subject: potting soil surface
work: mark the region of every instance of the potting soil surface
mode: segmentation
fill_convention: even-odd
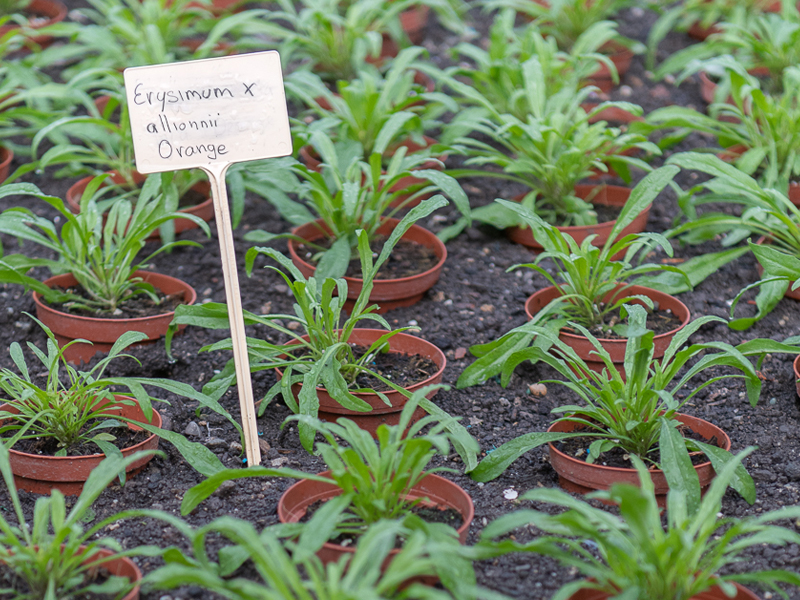
[[[469,346],[488,342],[526,321],[523,305],[528,295],[550,284],[530,270],[506,271],[511,265],[532,261],[530,251],[507,240],[502,232],[482,226],[472,227],[448,244],[448,258],[440,280],[418,305],[390,311],[385,315],[392,326],[419,325],[419,335],[443,349],[449,359],[443,381],[451,386],[472,359]],[[734,452],[757,445],[745,464],[757,483],[757,501],[752,507],[730,490],[721,508],[724,516],[754,515],[800,502],[800,412],[790,356],[771,355],[760,366],[763,389],[757,406],[749,405],[742,380],[729,376],[703,389],[683,406],[682,411],[711,421],[731,435]],[[545,430],[553,418],[552,408],[577,401],[562,385],[529,386],[557,375],[544,365],[518,367],[507,389],[494,380],[476,388],[440,390],[433,399],[441,408],[458,417],[480,443],[482,456],[523,433]],[[727,328],[730,303],[740,289],[759,279],[754,258],[748,253],[679,297],[695,316],[714,315],[720,319],[705,325],[692,336],[691,342],[721,341],[734,344],[756,337],[783,338],[800,334],[800,303],[784,298],[771,314],[746,332]],[[187,465],[170,443],[160,442],[165,456],[156,458],[122,488],[114,482],[93,505],[98,520],[126,508],[151,508],[177,513],[185,491],[204,479]],[[197,353],[201,347],[228,336],[226,332],[190,327],[174,339],[172,362],[160,343],[131,350],[136,360],[119,359],[109,367],[109,374],[164,377],[201,387],[232,357],[229,352]],[[472,495],[476,514],[469,533],[469,543],[474,543],[487,523],[499,516],[532,504],[513,498],[532,488],[558,486],[544,447],[518,458],[498,479],[481,485],[462,474],[445,474]],[[244,220],[235,233],[244,308],[257,313],[285,313],[293,309],[285,282],[261,260],[251,278],[244,277],[245,233],[253,228],[285,233],[290,227],[265,200],[248,195]],[[518,599],[549,599],[562,584],[579,577],[577,572],[535,555],[512,555],[476,563],[479,584]],[[276,504],[282,492],[294,482],[289,478],[254,478],[227,485],[200,505],[186,520],[197,527],[225,514],[248,520],[258,528],[277,523]],[[159,394],[170,403],[159,406],[166,427],[208,446],[228,468],[244,466],[239,436],[227,419],[171,394]],[[200,302],[226,302],[218,243],[194,230],[181,236],[200,242],[204,248],[182,247],[153,260],[153,270],[181,278],[197,288]],[[264,466],[297,468],[313,473],[325,470],[324,463],[301,448],[295,424],[279,428],[290,411],[277,400],[257,422]],[[641,57],[635,57],[631,69],[610,97],[640,104],[646,111],[673,104],[704,109],[694,77],[678,86],[649,80]],[[44,348],[45,336],[23,311],[34,313],[32,297],[19,286],[7,285],[0,292],[0,348],[27,340]],[[141,522],[124,520],[103,531],[129,548],[142,544],[188,546],[175,530],[156,521]],[[745,560],[727,570],[785,568],[800,571],[800,546],[761,546],[749,551]],[[521,193],[521,187],[486,177],[462,181],[473,207]],[[437,65],[451,65],[449,51],[459,40],[431,21],[424,41]],[[644,41],[656,15],[637,7],[622,12],[620,26],[622,34]],[[674,194],[667,190],[654,203],[647,230],[664,232],[679,212]],[[50,170],[27,177],[48,193],[62,196],[74,179],[54,179]],[[142,600],[215,598],[199,588],[187,587],[172,592],[146,591]],[[437,232],[456,221],[459,214],[450,206],[418,224]],[[21,204],[51,218],[55,213],[44,203],[31,198],[3,198],[0,208]],[[717,241],[690,248],[673,241],[678,260],[721,249]],[[687,36],[673,32],[662,45],[659,60],[692,42]],[[271,370],[253,376],[256,399],[262,396],[277,380]],[[220,401],[238,420],[239,407],[236,389],[229,390]],[[279,342],[282,336],[261,325],[250,327],[247,334]],[[485,38],[489,19],[473,8],[471,25]],[[707,139],[692,135],[672,150],[679,151],[707,145]],[[683,172],[675,179],[685,189],[700,181],[697,173]],[[737,316],[754,313],[751,294],[737,307]],[[460,459],[453,453],[434,463],[460,469]],[[37,495],[21,493],[26,513],[30,518]],[[135,559],[145,572],[160,564],[156,558]],[[717,370],[695,377],[694,386],[726,371]],[[8,353],[1,351],[0,366],[14,368]],[[36,256],[40,249],[24,243],[22,251]],[[0,506],[10,507],[6,492],[0,490]],[[800,589],[790,589],[789,598],[800,600]],[[684,400],[693,388],[688,386],[676,395]],[[526,529],[516,539],[527,540],[534,534]],[[3,237],[6,249],[17,242]],[[37,271],[33,274],[43,279],[48,273]],[[784,523],[797,531],[798,523]],[[662,252],[651,259],[665,259]]]

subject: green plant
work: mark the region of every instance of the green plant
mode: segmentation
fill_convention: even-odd
[[[737,168],[713,156],[696,153],[682,153],[671,156],[668,163],[703,172],[713,178],[686,192],[681,206],[689,220],[670,231],[668,235],[677,236],[689,243],[699,243],[722,235],[722,246],[733,246],[754,234],[765,238],[765,244],[747,242],[765,271],[761,280],[743,289],[731,305],[732,318],[742,294],[757,286],[759,290],[755,300],[757,311],[753,317],[742,317],[730,320],[729,327],[743,331],[771,312],[790,286],[790,278],[795,280],[800,272],[800,209],[791,202],[785,193],[776,189],[764,188],[755,180]],[[720,202],[741,206],[741,216],[722,211],[697,211],[699,206]],[[705,188],[709,193],[698,195]]]
[[[723,23],[719,25],[720,32],[711,36],[700,44],[673,54],[658,67],[654,74],[655,78],[661,78],[668,73],[682,72],[679,81],[699,70],[706,70],[712,76],[722,77],[718,91],[720,98],[727,98],[730,85],[725,70],[719,68],[714,59],[726,55],[733,55],[742,67],[762,78],[765,91],[780,94],[783,90],[783,73],[786,68],[796,66],[800,60],[800,12],[792,4],[788,11],[784,11],[781,15],[769,13],[760,16],[743,24]]]
[[[610,127],[603,121],[592,123],[592,118],[610,106],[616,106],[637,114],[642,110],[628,103],[603,103],[588,111],[581,106],[591,94],[591,88],[578,89],[567,85],[549,97],[543,71],[537,57],[532,57],[522,65],[528,112],[525,121],[508,114],[497,114],[475,121],[474,131],[487,137],[488,141],[467,137],[458,138],[452,150],[468,155],[465,165],[492,165],[502,168],[502,172],[462,169],[451,171],[454,176],[494,176],[523,184],[533,189],[520,202],[549,223],[560,225],[582,225],[596,223],[596,215],[591,204],[575,196],[574,186],[581,180],[612,168],[623,178],[629,181],[631,165],[649,171],[649,166],[641,159],[623,154],[637,150],[659,153],[658,148],[641,135]],[[474,211],[472,217],[500,227],[507,227],[520,224],[518,217],[498,205],[491,205]]]
[[[431,72],[456,93],[458,102],[470,108],[458,111],[453,120],[469,128],[477,115],[486,117],[497,114],[510,114],[524,122],[529,112],[523,64],[535,56],[543,72],[546,96],[551,96],[564,87],[576,86],[596,71],[598,62],[615,69],[607,56],[598,53],[598,49],[613,36],[614,30],[608,22],[597,23],[583,33],[568,52],[558,49],[554,38],[545,36],[534,23],[520,29],[514,27],[516,12],[507,8],[495,16],[489,35],[489,47],[485,49],[473,44],[464,42],[453,48],[453,54],[474,64],[470,67],[456,66],[448,68],[444,73]],[[452,136],[452,124],[448,129]]]
[[[781,343],[768,339],[751,340],[735,347],[721,342],[710,342],[684,347],[690,336],[708,322],[725,322],[719,317],[705,316],[693,321],[675,335],[661,359],[654,359],[653,332],[645,329],[645,311],[642,306],[628,306],[630,320],[624,363],[624,377],[612,362],[608,353],[588,330],[576,324],[572,325],[591,341],[596,355],[605,365],[602,373],[591,370],[572,348],[562,342],[552,329],[532,325],[526,328],[528,334],[537,338],[533,346],[509,352],[502,366],[501,385],[507,385],[514,370],[519,364],[528,360],[542,361],[554,368],[566,381],[547,381],[564,385],[579,397],[585,404],[561,406],[552,411],[566,415],[557,420],[577,423],[582,430],[578,433],[528,433],[508,442],[488,455],[472,473],[473,478],[483,482],[494,479],[524,453],[543,444],[571,437],[585,437],[593,440],[589,447],[587,462],[596,462],[604,452],[617,448],[663,470],[670,487],[682,489],[699,480],[688,451],[702,451],[717,471],[732,458],[730,453],[715,446],[683,436],[678,429],[681,423],[674,418],[676,413],[701,390],[719,380],[734,377],[744,378],[748,397],[753,406],[758,401],[762,383],[748,357],[757,356],[760,363],[766,353],[779,352],[798,354],[797,337]],[[697,375],[717,366],[732,367],[742,374],[711,377],[683,397],[678,394]],[[755,486],[745,470],[740,468],[732,485],[751,504],[755,499]],[[689,498],[694,507],[699,500],[699,491]],[[660,460],[655,455],[656,446],[660,452]],[[689,361],[699,359],[689,366]]]
[[[19,440],[49,438],[54,440],[58,449],[54,456],[67,456],[70,449],[92,442],[107,456],[119,453],[109,429],[131,421],[114,411],[116,407],[137,404],[148,422],[135,424],[155,433],[161,433],[160,429],[151,425],[153,412],[152,401],[157,400],[147,393],[144,386],[151,386],[183,396],[195,399],[221,413],[226,412],[186,384],[166,379],[134,377],[108,377],[103,375],[109,363],[119,358],[134,358],[122,352],[131,345],[146,339],[146,335],[135,331],[127,332],[119,338],[107,355],[88,371],[79,371],[68,364],[64,356],[65,347],[60,349],[52,331],[37,319],[32,317],[47,335],[46,352],[30,342],[26,344],[44,368],[43,375],[32,376],[20,344],[13,342],[8,350],[19,373],[7,368],[0,370],[0,388],[6,397],[6,408],[0,410],[0,433],[7,448],[12,448]],[[133,398],[118,395],[117,386],[125,387]],[[184,440],[176,444],[182,452],[192,447]],[[44,382],[39,383],[39,376],[44,377]]]
[[[346,2],[335,0],[304,0],[298,5],[288,0],[278,0],[279,10],[267,12],[264,20],[251,21],[245,28],[250,37],[239,40],[238,47],[263,49],[263,42],[259,36],[264,35],[279,42],[283,62],[302,60],[327,81],[349,80],[356,76],[365,60],[379,61],[385,36],[396,43],[406,41],[398,16],[401,12],[418,4],[418,0],[394,0],[388,3],[378,0],[350,0]],[[460,3],[443,0],[429,0],[424,3],[434,10],[445,25],[456,30],[463,28],[459,13],[463,8]]]
[[[33,511],[33,522],[29,524],[18,495],[10,465],[8,450],[0,443],[0,469],[17,523],[10,523],[5,512],[0,514],[0,562],[26,584],[28,589],[1,589],[0,593],[13,594],[14,600],[77,600],[95,593],[105,594],[110,598],[120,598],[133,587],[132,582],[123,577],[111,576],[103,583],[94,583],[96,571],[103,569],[105,564],[120,557],[151,553],[152,549],[146,546],[124,551],[119,542],[110,537],[97,537],[103,528],[119,519],[119,515],[109,516],[87,529],[82,525],[93,518],[91,505],[119,473],[124,473],[127,466],[153,452],[140,452],[126,458],[115,456],[107,458],[91,472],[80,496],[68,512],[64,497],[58,490],[53,490],[52,495],[38,498]],[[111,556],[101,557],[98,552],[103,549],[108,549],[114,552]]]
[[[306,279],[287,258],[272,248],[251,247],[246,256],[246,268],[250,273],[257,255],[264,254],[275,260],[291,274],[291,278],[278,269],[295,297],[294,314],[278,314],[258,315],[244,311],[245,324],[260,324],[289,337],[289,343],[277,344],[261,339],[247,338],[251,372],[282,368],[282,376],[260,402],[259,414],[263,414],[271,400],[279,394],[293,413],[317,417],[319,405],[316,388],[319,384],[345,408],[362,412],[371,410],[370,404],[352,394],[356,392],[377,393],[388,406],[390,401],[383,392],[361,387],[356,378],[363,373],[380,380],[386,389],[408,394],[403,388],[370,368],[371,357],[376,353],[389,351],[388,341],[392,336],[409,328],[392,329],[386,320],[375,312],[377,305],[368,305],[376,271],[388,258],[395,244],[417,219],[443,205],[444,199],[439,196],[422,202],[404,217],[386,241],[374,264],[366,232],[361,230],[358,239],[363,281],[362,288],[348,317],[342,322],[343,311],[347,296],[346,280],[315,277]],[[168,353],[172,335],[178,325],[191,324],[209,328],[225,329],[229,327],[227,305],[208,302],[202,305],[176,307],[175,317],[167,336]],[[355,327],[366,320],[388,330],[361,355],[356,354],[348,341]],[[236,381],[233,360],[203,388],[210,396],[218,398]],[[299,429],[301,442],[309,452],[313,446],[314,431],[306,422],[300,422]],[[200,350],[207,351],[231,349],[231,340],[227,339]],[[430,413],[447,415],[432,403],[424,399],[419,404]],[[303,383],[296,401],[291,387]],[[465,437],[469,437],[461,426],[453,424]],[[299,325],[292,329],[290,323]]]
[[[89,183],[81,201],[81,212],[76,215],[71,212],[60,198],[45,195],[33,184],[11,184],[0,187],[0,198],[14,195],[31,196],[41,199],[57,211],[64,222],[59,231],[53,222],[24,207],[13,207],[0,214],[0,232],[33,242],[57,254],[59,259],[31,258],[21,254],[6,256],[0,261],[0,281],[25,285],[40,293],[46,301],[64,303],[66,308],[80,308],[102,312],[113,312],[127,299],[144,293],[157,304],[161,301],[152,286],[136,276],[136,271],[161,252],[179,246],[200,244],[187,241],[177,241],[166,244],[142,260],[137,261],[137,256],[151,233],[164,223],[177,218],[190,218],[208,235],[208,225],[193,215],[168,211],[165,206],[165,196],[157,194],[162,181],[161,176],[151,176],[145,183],[134,205],[129,198],[130,193],[119,195],[108,213],[105,224],[93,196],[107,176],[100,176]],[[36,266],[45,266],[54,274],[71,272],[86,294],[64,292],[51,288],[24,273]]]
[[[448,588],[462,590],[474,587],[474,574],[469,564],[457,555],[454,542],[446,540],[433,540],[421,530],[410,531],[398,522],[383,521],[372,526],[359,538],[354,554],[338,563],[322,564],[314,553],[322,542],[314,536],[302,535],[297,543],[289,541],[282,543],[277,538],[287,530],[280,526],[265,529],[259,534],[250,522],[225,516],[195,530],[173,517],[167,521],[183,534],[191,550],[174,547],[163,554],[168,564],[146,575],[144,585],[148,588],[166,590],[188,585],[197,586],[231,600],[283,600],[290,598],[301,600],[324,598],[331,600],[387,600],[394,599],[445,600],[473,597],[453,594],[418,583],[406,584],[410,580],[439,573]],[[204,550],[207,538],[217,534],[236,545],[223,546],[215,563]],[[251,560],[259,579],[230,576],[245,559]],[[390,554],[401,536],[404,540],[403,547],[396,554]],[[453,571],[455,576],[448,578],[448,570]],[[455,564],[465,570],[454,570]],[[301,531],[311,531],[306,525]]]
[[[782,82],[784,91],[782,95],[769,95],[760,90],[758,80],[748,74],[742,66],[729,57],[723,57],[715,63],[722,66],[729,75],[732,104],[718,103],[711,105],[708,116],[691,109],[680,107],[668,107],[656,110],[648,116],[647,122],[659,128],[683,128],[683,134],[670,138],[670,142],[691,131],[713,135],[729,154],[731,159],[742,172],[750,175],[757,174],[759,182],[765,187],[775,187],[787,194],[789,182],[800,177],[800,156],[797,151],[800,139],[800,68],[790,67],[783,72]]]
[[[595,25],[614,17],[619,11],[632,5],[632,0],[594,0],[590,2],[583,0],[546,0],[539,2],[527,2],[520,0],[485,0],[484,4],[487,9],[510,8],[534,20],[545,35],[553,37],[561,50],[571,50],[585,32]],[[642,46],[617,34],[612,38],[618,43],[634,46]]]
[[[249,11],[216,19],[204,4],[185,0],[90,0],[90,7],[78,9],[87,22],[66,22],[51,26],[48,30],[53,34],[70,38],[72,42],[61,48],[62,56],[73,63],[64,71],[68,77],[85,70],[100,67],[121,70],[128,67],[158,64],[204,58],[221,53],[220,43],[225,35],[264,11]],[[203,43],[194,43],[199,37]]]
[[[296,163],[292,170],[302,183],[296,191],[306,202],[304,206],[283,196],[277,196],[276,208],[292,222],[308,222],[313,218],[307,206],[324,222],[323,232],[330,243],[328,248],[290,234],[273,234],[260,230],[249,231],[244,238],[249,241],[262,243],[278,238],[289,238],[313,248],[318,254],[314,258],[318,277],[342,277],[350,261],[358,256],[358,231],[365,231],[371,244],[378,235],[378,230],[386,218],[394,217],[398,212],[434,192],[441,191],[451,198],[466,221],[470,213],[469,203],[465,194],[455,179],[436,169],[416,169],[431,159],[419,154],[407,154],[405,146],[398,148],[386,167],[382,168],[382,153],[388,140],[380,136],[368,163],[361,160],[361,146],[356,142],[349,144],[350,151],[342,151],[348,144],[341,141],[337,147],[324,132],[318,131],[311,138],[312,145],[318,152],[323,161],[321,173]],[[246,178],[250,181],[270,176],[272,169],[268,166],[264,173],[254,167]],[[431,184],[417,183],[406,186],[403,180],[412,177]],[[428,211],[418,214],[417,220],[427,215]],[[438,195],[442,202],[437,207],[443,206],[446,202],[442,196]],[[446,238],[447,229],[439,235]]]
[[[306,105],[312,107],[319,119],[294,135],[308,143],[314,132],[320,129],[329,132],[335,141],[347,141],[361,146],[361,156],[366,162],[375,150],[384,156],[409,139],[418,146],[427,147],[423,134],[441,125],[436,119],[443,110],[441,102],[449,99],[439,94],[429,94],[425,87],[415,82],[414,62],[425,51],[422,47],[403,49],[383,75],[374,66],[366,64],[359,68],[358,75],[349,81],[341,80],[337,81],[337,93],[332,93],[317,75],[304,71],[295,71],[286,80],[287,92],[303,100]],[[449,101],[446,108],[457,111],[457,104]]]
[[[29,3],[29,0],[0,0],[0,17],[5,16],[12,16],[21,13]]]
[[[571,582],[564,585],[552,600],[564,600],[581,588],[599,590],[616,599],[639,598],[687,600],[717,585],[729,596],[735,596],[734,583],[752,583],[769,587],[784,598],[789,596],[775,584],[800,585],[799,573],[788,570],[773,570],[726,572],[726,567],[748,560],[748,550],[768,544],[779,546],[800,543],[800,534],[777,522],[800,518],[800,507],[792,506],[744,518],[722,517],[722,499],[728,484],[735,480],[743,460],[753,448],[739,454],[721,468],[701,502],[693,505],[690,496],[701,494],[697,484],[685,490],[671,489],[668,495],[666,520],[662,519],[650,474],[642,462],[634,459],[640,481],[640,487],[617,483],[608,491],[593,493],[590,497],[619,505],[619,516],[593,506],[559,490],[537,489],[525,494],[520,498],[567,510],[555,515],[530,509],[520,510],[498,519],[485,528],[478,546],[478,556],[485,558],[512,552],[533,552],[550,557],[592,579]],[[529,542],[516,542],[509,539],[492,541],[525,526],[538,528],[543,534]]]
[[[648,4],[661,14],[650,30],[647,42],[647,53],[646,64],[648,69],[654,70],[656,54],[659,45],[671,30],[676,29],[686,32],[695,24],[705,29],[711,28],[718,21],[745,26],[776,4],[774,0],[685,0],[677,5],[665,0],[654,0]]]

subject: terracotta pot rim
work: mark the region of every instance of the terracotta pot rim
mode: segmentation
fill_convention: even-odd
[[[474,518],[474,503],[469,493],[456,483],[446,478],[434,473],[427,473],[421,482],[428,478],[432,478],[433,481],[446,482],[447,487],[452,486],[458,489],[468,501],[468,514],[463,514],[459,511],[463,521],[462,525],[456,530],[460,536],[464,535],[468,530]],[[279,522],[298,522],[296,521],[284,521],[281,514],[285,510],[284,505],[284,498],[293,490],[298,486],[311,480],[304,479],[297,481],[284,491],[278,503]],[[324,546],[336,551],[344,553],[354,553],[357,546],[344,546],[330,542],[325,542]],[[328,470],[317,474],[327,478],[332,471]],[[390,553],[390,555],[399,553],[399,549],[393,549]],[[338,488],[333,480],[331,478],[331,485]],[[410,492],[414,492],[415,487],[412,487]],[[459,510],[452,507],[447,507],[452,509]]]
[[[136,324],[174,314],[174,310],[149,316],[124,319],[117,319],[98,317],[88,317],[80,315],[76,315],[58,310],[54,308],[45,302],[39,293],[34,291],[33,296],[34,301],[40,309],[56,314],[65,316],[76,321],[80,322],[104,324],[126,322]],[[191,305],[196,301],[197,294],[193,287],[182,280],[170,276],[155,272],[143,270],[134,272],[133,276],[140,275],[155,275],[159,277],[171,279],[181,283],[186,290],[184,293],[184,304]],[[71,272],[60,275],[53,276],[42,282],[50,288],[57,282],[55,280],[69,276],[74,278]],[[189,297],[186,296],[188,292]]]
[[[672,337],[689,323],[691,319],[691,313],[687,306],[674,296],[642,286],[632,285],[628,289],[628,293],[632,294],[649,296],[648,293],[663,294],[670,297],[677,302],[685,311],[686,316],[682,320],[681,325],[674,329],[664,333],[654,336],[654,341],[661,340]],[[549,286],[540,290],[529,296],[525,303],[525,312],[530,321],[536,313],[531,313],[529,306],[535,297],[545,295],[555,290],[558,286]],[[562,330],[558,335],[573,339],[577,339],[584,340],[589,339],[584,336],[567,332]],[[606,342],[607,343],[626,342],[626,339],[597,338],[600,343]],[[674,312],[674,316],[679,316]]]
[[[423,338],[411,335],[404,332],[399,332],[389,339],[390,347],[390,352],[392,354],[391,343],[393,339],[413,338],[416,342],[420,342],[430,347],[430,349],[436,351],[431,353],[441,360],[441,364],[436,359],[431,359],[437,366],[437,371],[423,381],[404,388],[407,391],[424,387],[438,378],[442,376],[447,364],[446,356],[443,351],[434,344]],[[369,328],[356,328],[352,332],[375,333],[384,334],[388,331]],[[358,392],[353,395],[362,398],[379,398],[379,394],[363,392]],[[355,412],[356,415],[370,415],[381,414],[373,410],[362,413],[360,412]],[[324,387],[316,386],[317,393],[326,391]],[[293,339],[288,342],[288,345],[296,345],[300,343]],[[397,393],[394,389],[382,392],[385,394]],[[282,369],[275,368],[278,373],[282,378]],[[301,336],[307,339],[308,335]],[[397,354],[403,354],[400,352],[394,352]],[[388,409],[396,407],[385,407]],[[399,407],[401,411],[403,407]]]
[[[587,462],[568,455],[562,452],[556,448],[553,442],[547,443],[550,451],[558,455],[560,459],[565,461],[585,467],[595,468],[606,473],[628,474],[637,471],[633,468],[613,467]],[[731,447],[731,440],[727,433],[719,427],[710,422],[700,418],[683,413],[675,413],[673,417],[680,421],[680,417],[689,417],[706,423],[715,429],[722,433],[724,444],[723,450],[729,451]],[[564,423],[572,423],[567,421],[552,422],[546,431],[549,433],[563,433],[557,429],[564,427]],[[711,465],[710,460],[693,466],[695,470],[707,467]],[[664,473],[659,469],[648,469],[651,474]],[[591,436],[590,432],[587,437]]]
[[[85,459],[96,459],[105,457],[104,453],[99,453],[86,455],[64,456],[55,456],[36,454],[32,454],[11,449],[10,448],[8,453],[30,459],[46,461],[73,461]],[[139,448],[151,442],[154,438],[158,437],[157,434],[152,434],[144,440],[132,446],[120,448],[120,451],[136,452]],[[152,425],[157,422],[159,423],[158,428],[163,421],[160,413],[153,407],[153,420],[148,424]],[[131,397],[119,395],[115,395],[115,398],[135,401],[137,406],[139,406],[135,399]],[[6,410],[9,408],[16,408],[8,403],[3,403],[0,407],[0,409]]]
[[[591,594],[591,600],[606,600],[612,596],[602,591],[589,588],[580,588],[566,600],[585,600],[584,595]],[[692,596],[689,600],[708,600],[711,598],[717,598],[721,600],[728,598],[717,585],[716,585]],[[754,599],[759,600],[758,596],[748,588],[736,582],[732,582],[737,590],[737,595],[732,600],[741,600]]]
[[[442,269],[447,258],[447,250],[445,244],[433,233],[421,226],[413,224],[408,231],[415,230],[429,237],[433,242],[433,246],[441,252],[439,259],[435,265],[429,269],[421,273],[406,277],[393,279],[374,279],[373,283],[391,282],[402,283],[410,282],[427,277]],[[315,270],[317,266],[308,262],[298,254],[295,241],[290,239],[288,243],[290,252],[293,258],[305,264],[309,268]],[[308,241],[314,241],[323,236],[322,232],[325,228],[321,218],[316,220],[296,227],[292,229],[292,233],[296,236],[298,230],[303,227],[314,224],[323,228],[318,230],[321,236],[309,239],[304,237]],[[342,277],[348,284],[357,282],[363,284],[363,279],[349,276]],[[386,218],[381,222],[393,224],[395,227],[401,220],[394,218]],[[438,251],[434,250],[435,254],[439,255]]]

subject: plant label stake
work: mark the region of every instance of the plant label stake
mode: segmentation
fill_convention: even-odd
[[[210,180],[220,247],[248,465],[257,466],[261,461],[251,380],[228,200],[225,183],[225,172],[234,163],[289,155],[293,152],[279,55],[275,50],[244,55],[125,69],[124,77],[137,169],[143,174],[198,168],[206,172]]]

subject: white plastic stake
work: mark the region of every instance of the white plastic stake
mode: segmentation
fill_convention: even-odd
[[[135,153],[137,170],[144,174],[194,168],[206,171],[210,181],[221,254],[248,466],[260,465],[261,460],[231,222],[225,179],[226,170],[233,163],[291,155],[291,137],[278,52],[270,51],[237,56],[125,69],[124,75]]]

